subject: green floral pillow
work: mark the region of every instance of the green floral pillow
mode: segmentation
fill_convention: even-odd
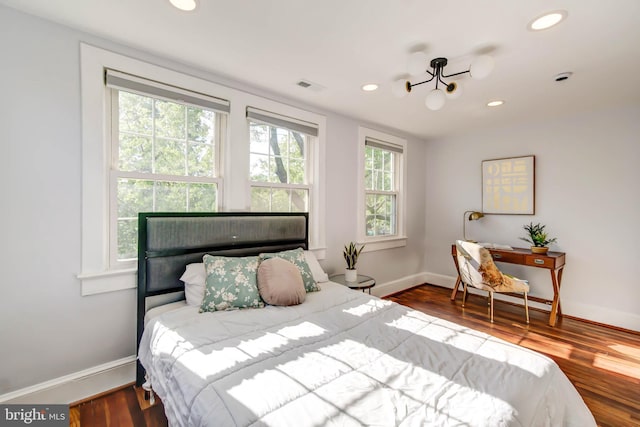
[[[320,291],[320,288],[314,278],[310,268],[306,261],[304,252],[302,248],[284,251],[276,253],[261,253],[259,256],[261,260],[278,257],[286,260],[297,266],[301,274],[306,292]]]
[[[259,262],[259,257],[228,257],[205,255],[203,259],[207,276],[204,297],[199,312],[209,312],[227,310],[239,308],[255,308],[264,307],[257,288],[257,270]]]

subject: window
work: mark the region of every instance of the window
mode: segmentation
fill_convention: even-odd
[[[106,83],[111,93],[111,131],[110,206],[110,257],[112,266],[131,265],[137,255],[137,232],[138,212],[173,212],[217,211],[221,183],[219,175],[219,149],[224,130],[228,105],[225,101],[178,89],[112,70],[106,70]]]
[[[309,212],[312,187],[310,183],[312,175],[310,156],[310,147],[314,142],[317,135],[317,126],[252,108],[247,108],[247,115],[249,127],[251,207],[251,211],[292,212]]]
[[[397,235],[396,219],[397,215],[397,203],[399,191],[396,173],[399,167],[399,159],[402,153],[401,148],[376,141],[372,139],[365,139],[365,211],[366,237]]]
[[[358,232],[360,243],[367,243],[367,249],[373,250],[405,245],[404,226],[405,209],[404,186],[406,180],[406,169],[405,165],[406,151],[406,141],[383,133],[368,129],[360,128],[360,145],[359,149],[360,173],[359,181],[360,193]]]
[[[81,271],[77,274],[83,296],[135,288],[137,281],[135,257],[136,217],[138,211],[192,211],[196,210],[245,211],[251,209],[251,187],[274,187],[274,195],[269,194],[269,202],[284,210],[284,197],[275,190],[288,186],[287,209],[306,209],[309,213],[309,241],[319,259],[326,257],[324,167],[326,117],[181,72],[82,43],[80,43],[82,128],[82,253]],[[275,175],[273,182],[259,181],[247,185],[250,169],[250,148],[246,141],[251,129],[246,113],[252,108],[257,115],[251,121],[277,129],[278,138],[290,140],[277,146],[281,155],[265,153],[277,172],[279,157],[287,174],[286,185]],[[303,158],[304,178],[296,174],[296,162]],[[299,150],[295,145],[300,135],[306,141]],[[277,111],[279,116],[266,112]],[[292,132],[284,137],[283,131]]]

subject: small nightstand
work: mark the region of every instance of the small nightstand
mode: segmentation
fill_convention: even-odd
[[[363,291],[368,290],[368,293],[371,294],[371,288],[375,286],[376,283],[374,278],[365,275],[357,274],[357,281],[351,282],[346,281],[345,274],[331,275],[329,279],[334,282],[347,286],[352,289],[358,289]]]

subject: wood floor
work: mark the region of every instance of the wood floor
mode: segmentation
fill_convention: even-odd
[[[470,295],[465,308],[461,308],[461,294],[455,302],[450,301],[450,289],[424,285],[393,295],[389,299],[423,312],[473,328],[545,354],[555,360],[578,390],[601,427],[627,427],[640,426],[640,334],[616,330],[568,318],[561,318],[554,329],[547,325],[548,313],[530,310],[531,320],[528,326],[524,321],[524,308],[496,301],[493,325],[488,320],[486,298]],[[154,427],[167,425],[161,403],[141,411],[133,386],[123,389],[70,408],[71,426],[115,426]]]
[[[133,385],[127,387],[70,408],[70,427],[76,427],[80,426],[87,427],[91,426],[120,427],[160,427],[168,425],[162,404],[158,402],[153,406],[142,410]]]

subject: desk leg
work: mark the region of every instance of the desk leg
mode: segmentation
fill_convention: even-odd
[[[564,267],[561,267],[558,271],[557,278],[558,276],[558,290],[560,290],[562,275]],[[557,314],[558,316],[562,316],[561,303],[560,299],[558,299],[558,307]]]
[[[461,281],[457,256],[457,251],[455,246],[452,246],[452,255],[454,263],[456,269],[457,277],[456,282],[450,297],[451,301],[454,301],[457,295],[458,289],[461,282]]]
[[[452,292],[450,299],[453,301],[456,299],[458,289],[461,282],[461,279],[459,275],[458,276]]]
[[[555,326],[558,316],[561,315],[560,298],[560,288],[563,268],[560,268],[558,271],[550,270],[553,286],[554,292],[554,296],[551,308],[549,323],[550,326]]]

